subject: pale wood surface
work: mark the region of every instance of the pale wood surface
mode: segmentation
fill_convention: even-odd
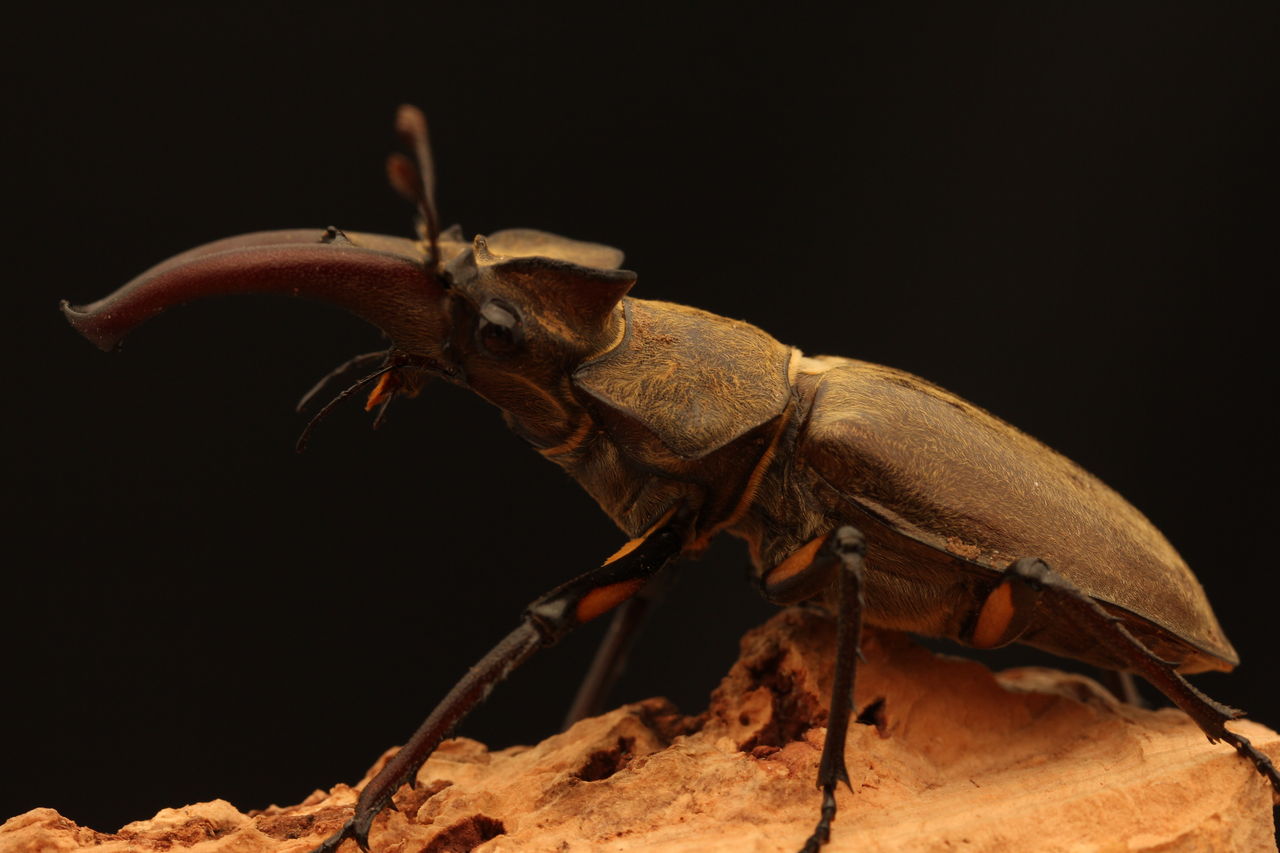
[[[977,663],[933,655],[899,635],[868,633],[857,693],[858,706],[885,699],[878,725],[853,726],[847,756],[854,792],[843,791],[830,851],[1274,851],[1272,794],[1262,778],[1227,745],[1211,745],[1185,716],[1174,710],[1146,711],[1121,705],[1090,679],[1038,668],[993,675]],[[491,752],[467,738],[448,741],[420,772],[418,788],[397,795],[400,811],[378,819],[370,839],[376,853],[539,851],[795,851],[812,829],[820,801],[813,782],[822,741],[832,627],[816,616],[787,610],[743,639],[743,654],[700,719],[683,717],[661,699],[625,706],[533,746]],[[357,789],[340,784],[297,805],[245,816],[223,800],[168,810],[108,834],[82,828],[49,809],[37,809],[0,826],[0,853],[88,850],[104,853],[194,848],[209,853],[303,853],[346,820]],[[1279,760],[1280,736],[1258,724],[1231,724]]]

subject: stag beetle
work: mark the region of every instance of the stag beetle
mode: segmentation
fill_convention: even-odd
[[[61,309],[78,332],[108,351],[129,331],[166,308],[199,296],[237,292],[286,292],[336,303],[380,328],[392,342],[387,350],[358,357],[325,378],[305,401],[340,372],[377,362],[380,366],[325,405],[303,434],[338,401],[373,383],[366,405],[383,417],[392,399],[415,396],[434,377],[467,387],[498,407],[512,430],[579,482],[631,540],[608,560],[531,603],[516,628],[465,675],[359,797],[354,816],[318,849],[332,852],[348,837],[366,847],[371,822],[452,728],[516,666],[582,623],[614,610],[615,626],[633,624],[647,585],[666,563],[699,552],[721,531],[745,539],[763,595],[777,603],[816,601],[837,618],[837,657],[828,731],[819,766],[820,818],[802,849],[815,852],[830,836],[837,783],[849,783],[844,757],[862,623],[992,648],[1017,641],[1108,669],[1141,674],[1195,720],[1209,739],[1231,743],[1280,792],[1280,775],[1266,756],[1224,724],[1242,715],[1197,691],[1181,674],[1232,669],[1239,661],[1190,569],[1153,525],[1117,493],[1061,455],[963,399],[903,371],[842,357],[805,355],[752,325],[681,305],[630,298],[636,274],[622,269],[617,249],[523,228],[465,240],[460,228],[439,229],[426,122],[417,108],[405,106],[397,113],[396,132],[415,157],[395,153],[387,162],[391,184],[417,206],[417,240],[328,229],[260,232],[209,243],[159,264],[97,303]],[[622,644],[606,641],[575,704],[579,714],[599,700]]]

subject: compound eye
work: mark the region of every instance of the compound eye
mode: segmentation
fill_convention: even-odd
[[[522,337],[519,317],[513,308],[501,300],[494,299],[485,303],[480,312],[477,329],[477,335],[480,345],[489,353],[500,356],[512,353],[519,347]]]

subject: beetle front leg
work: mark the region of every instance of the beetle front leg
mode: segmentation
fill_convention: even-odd
[[[520,625],[471,668],[423,722],[408,741],[359,794],[354,814],[341,829],[318,846],[312,853],[335,853],[344,840],[353,838],[362,849],[368,851],[368,834],[375,817],[391,804],[392,796],[401,785],[410,780],[449,732],[500,682],[538,649],[553,644],[577,626],[606,613],[636,594],[649,579],[683,550],[688,523],[673,509],[642,538],[633,539],[600,566],[566,583],[533,602],[523,613]]]
[[[1280,774],[1268,756],[1255,748],[1247,738],[1226,728],[1226,723],[1244,716],[1242,712],[1218,703],[1189,683],[1176,669],[1176,664],[1161,659],[1154,654],[1126,628],[1120,620],[1109,613],[1096,601],[1038,558],[1016,560],[1005,572],[1005,579],[988,598],[979,615],[974,633],[1002,641],[1024,630],[1036,608],[1065,614],[1135,672],[1141,675],[1195,721],[1211,742],[1225,741],[1253,763],[1259,773],[1280,793]]]
[[[848,726],[852,715],[857,661],[861,657],[860,646],[863,610],[863,560],[865,553],[865,537],[853,526],[842,526],[829,535],[813,540],[770,571],[763,579],[763,592],[772,602],[789,603],[819,594],[835,582],[834,598],[837,626],[836,659],[826,736],[820,762],[817,782],[823,793],[820,819],[800,853],[816,853],[829,839],[837,808],[835,792],[840,781],[852,788],[844,759]]]

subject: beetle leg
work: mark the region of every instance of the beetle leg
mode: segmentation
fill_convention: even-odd
[[[835,789],[840,782],[852,788],[844,758],[847,732],[854,701],[853,693],[857,662],[861,655],[859,645],[862,627],[863,595],[863,559],[865,552],[865,540],[861,532],[850,526],[842,526],[829,536],[824,553],[820,558],[815,547],[811,552],[809,564],[776,582],[782,585],[807,574],[829,579],[834,572],[837,625],[836,660],[826,737],[819,766],[818,783],[823,793],[820,818],[814,831],[804,844],[801,853],[815,853],[828,841],[836,811]],[[828,539],[822,536],[820,543]]]
[[[1196,722],[1211,742],[1225,741],[1250,761],[1280,794],[1280,775],[1268,756],[1255,748],[1247,738],[1226,728],[1226,722],[1243,716],[1243,712],[1218,703],[1197,689],[1176,671],[1176,664],[1160,659],[1142,644],[1120,621],[1072,583],[1037,558],[1016,560],[1005,572],[1006,581],[1029,590],[1045,606],[1068,615],[1117,658],[1146,679]]]
[[[830,586],[838,561],[833,559],[824,559],[823,549],[828,543],[832,533],[826,533],[809,541],[767,572],[757,580],[760,592],[769,602],[780,605],[791,605],[823,595]]]
[[[670,573],[664,572],[645,585],[641,591],[621,604],[615,611],[609,627],[577,692],[564,721],[563,728],[567,729],[580,720],[599,714],[603,709],[605,699],[625,668],[627,658],[651,609],[659,603],[670,582]]]
[[[987,597],[968,630],[967,642],[973,647],[981,649],[1000,648],[1017,640],[1031,624],[1041,593],[1040,587],[1021,582],[1019,578],[1007,572],[1005,578]]]
[[[1126,704],[1145,709],[1150,707],[1140,692],[1132,672],[1108,669],[1099,669],[1099,680],[1114,696]]]
[[[523,613],[520,624],[469,670],[422,723],[408,741],[359,794],[353,817],[339,830],[314,849],[313,853],[335,853],[345,839],[354,839],[362,849],[368,851],[368,835],[375,817],[391,804],[392,796],[401,785],[410,780],[449,732],[502,680],[539,649],[555,643],[575,627],[611,610],[638,592],[646,582],[684,549],[688,522],[673,509],[644,537],[632,540],[600,566],[566,583],[534,601]]]

